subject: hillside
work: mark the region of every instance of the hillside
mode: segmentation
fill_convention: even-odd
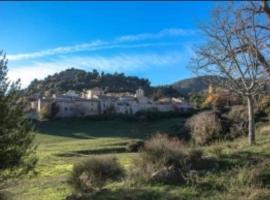
[[[74,90],[80,92],[86,89],[97,87],[101,88],[107,92],[135,92],[139,88],[143,88],[147,96],[152,97],[156,99],[163,97],[177,97],[182,95],[178,91],[171,86],[165,86],[151,87],[149,79],[145,79],[134,76],[128,76],[122,73],[116,73],[112,74],[100,72],[100,73],[96,70],[89,72],[83,70],[71,68],[61,72],[47,77],[43,80],[33,80],[25,91],[25,94],[28,96],[39,94],[43,96],[50,96],[53,94],[60,94],[68,91],[69,90]]]
[[[149,80],[132,76],[126,76],[125,74],[121,73],[107,74],[109,73],[100,73],[96,70],[89,72],[83,70],[71,68],[66,70],[59,73],[56,73],[47,77],[43,80],[35,80],[31,82],[29,86],[26,90],[26,95],[32,95],[38,93],[42,95],[48,95],[57,94],[65,92],[69,90],[73,90],[81,92],[84,89],[88,89],[92,88],[97,87],[103,88],[106,92],[133,92],[140,87],[146,90],[146,91],[150,89],[150,84]]]
[[[147,79],[141,78],[134,76],[128,76],[123,73],[117,73],[111,74],[102,72],[100,73],[96,70],[89,72],[83,70],[71,68],[61,72],[48,76],[42,80],[33,80],[25,91],[26,95],[30,96],[36,94],[45,95],[60,94],[68,91],[69,90],[74,90],[80,92],[86,89],[94,88],[95,87],[99,87],[105,90],[105,92],[135,92],[139,88],[143,88],[147,96],[152,97],[156,99],[164,97],[174,97],[185,96],[202,91],[208,88],[209,82],[217,80],[217,77],[211,76],[207,76],[197,77],[181,80],[171,85],[161,86],[156,86],[154,87],[150,85],[150,81]]]
[[[217,81],[219,78],[215,76],[199,76],[201,77],[197,77],[181,80],[176,82],[172,84],[173,89],[174,88],[180,93],[184,95],[189,95],[187,94],[195,93],[208,89],[209,83],[215,81]]]

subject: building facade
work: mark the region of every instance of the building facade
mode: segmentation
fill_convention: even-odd
[[[142,89],[138,89],[135,94],[126,93],[122,95],[116,94],[112,94],[106,95],[102,90],[98,88],[94,88],[93,90],[86,90],[80,95],[70,91],[63,95],[53,97],[49,99],[41,98],[30,102],[32,110],[38,113],[43,112],[46,110],[55,118],[77,117],[94,116],[92,115],[113,114],[113,113],[120,114],[126,114],[130,115],[135,114],[140,111],[157,111],[161,112],[174,111],[180,111],[192,109],[191,105],[178,100],[174,98],[169,101],[164,102],[162,101],[154,101],[144,95],[144,91]]]

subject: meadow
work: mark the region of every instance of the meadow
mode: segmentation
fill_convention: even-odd
[[[73,164],[89,156],[99,154],[113,155],[117,156],[122,164],[126,167],[130,165],[133,157],[136,156],[136,153],[127,153],[125,149],[128,142],[135,140],[147,138],[157,132],[166,132],[170,131],[170,127],[181,123],[182,118],[173,118],[164,120],[152,121],[151,123],[137,122],[129,122],[120,120],[95,121],[87,119],[68,119],[62,120],[44,121],[36,125],[36,142],[38,145],[37,153],[39,160],[36,170],[36,174],[22,179],[12,183],[12,184],[7,190],[11,192],[14,199],[27,200],[56,200],[63,199],[70,193],[70,189],[66,181],[68,175],[72,168]]]
[[[182,118],[171,118],[146,122],[131,122],[119,120],[95,121],[87,119],[68,119],[62,120],[44,121],[37,125],[36,132],[37,132],[36,141],[38,145],[37,153],[39,158],[35,174],[13,182],[7,189],[12,195],[15,200],[58,200],[63,199],[72,192],[67,182],[68,177],[73,166],[73,164],[93,155],[113,155],[117,157],[122,165],[127,169],[134,167],[133,160],[140,154],[126,152],[126,145],[131,141],[148,138],[152,135],[158,132],[165,133],[171,132],[171,127],[181,124]],[[270,129],[266,126],[259,131],[256,146],[249,146],[245,137],[226,142],[217,142],[213,145],[202,148],[206,156],[216,158],[217,162],[214,164],[221,165],[213,170],[206,171],[196,176],[194,181],[181,186],[154,184],[143,184],[131,185],[126,181],[115,182],[107,184],[103,190],[95,194],[91,199],[102,200],[135,200],[139,199],[152,200],[188,200],[225,199],[230,200],[243,199],[257,200],[262,199],[266,200],[266,196],[261,197],[260,195],[267,195],[270,199],[270,173],[265,175],[266,181],[263,187],[255,185],[245,181],[245,174],[255,169],[258,164],[267,162],[270,163]]]

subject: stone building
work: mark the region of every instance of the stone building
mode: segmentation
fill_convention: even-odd
[[[91,90],[85,90],[80,96],[76,92],[70,91],[62,95],[51,98],[39,98],[31,102],[31,108],[38,113],[42,112],[45,108],[49,111],[51,115],[56,118],[75,117],[80,117],[96,115],[117,113],[122,114],[134,114],[140,111],[158,111],[162,112],[173,111],[180,111],[189,109],[193,109],[190,105],[179,101],[173,100],[169,102],[156,102],[149,98],[144,96],[144,92],[142,89],[138,89],[135,94],[128,93],[124,95],[114,94],[106,95],[100,88],[95,88]]]

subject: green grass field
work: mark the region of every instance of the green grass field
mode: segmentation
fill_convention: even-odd
[[[67,183],[67,179],[74,163],[96,154],[100,155],[109,154],[117,156],[123,166],[127,169],[132,166],[133,160],[139,154],[135,153],[128,153],[124,151],[126,145],[129,141],[139,139],[144,139],[157,132],[169,132],[171,127],[182,122],[182,118],[172,118],[145,123],[141,122],[128,122],[119,120],[103,121],[92,121],[85,119],[72,119],[49,121],[42,122],[37,128],[37,134],[36,141],[39,145],[37,152],[39,158],[39,162],[36,169],[37,174],[30,177],[26,177],[13,183],[8,190],[16,200],[59,200],[63,199],[72,192]],[[198,176],[197,185],[189,184],[182,186],[156,185],[141,185],[131,186],[124,181],[115,183],[108,184],[103,191],[97,193],[90,199],[105,200],[151,200],[192,200],[221,199],[233,200],[239,199],[258,200],[253,194],[262,193],[269,194],[270,200],[270,189],[266,187],[254,187],[247,184],[241,184],[241,174],[252,169],[249,165],[245,165],[255,159],[259,162],[270,161],[270,134],[269,130],[265,128],[258,136],[256,146],[248,146],[246,138],[240,138],[232,142],[227,142],[217,143],[203,149],[207,156],[215,156],[216,149],[222,148],[222,152],[223,156],[221,160],[224,165],[224,170],[220,171],[210,171],[204,172]]]
[[[37,132],[36,141],[39,145],[37,152],[39,160],[36,170],[38,174],[30,178],[28,177],[13,184],[8,189],[13,195],[14,199],[27,200],[55,200],[62,199],[70,193],[70,189],[66,182],[68,175],[72,168],[73,164],[89,156],[96,154],[111,154],[117,156],[122,164],[127,167],[131,164],[132,158],[137,154],[124,152],[126,144],[130,141],[133,140],[146,138],[157,132],[166,132],[170,131],[170,127],[179,124],[183,121],[179,118],[154,121],[150,123],[136,122],[128,122],[120,120],[98,121],[93,121],[86,119],[70,119],[50,121],[45,121],[36,126]]]

